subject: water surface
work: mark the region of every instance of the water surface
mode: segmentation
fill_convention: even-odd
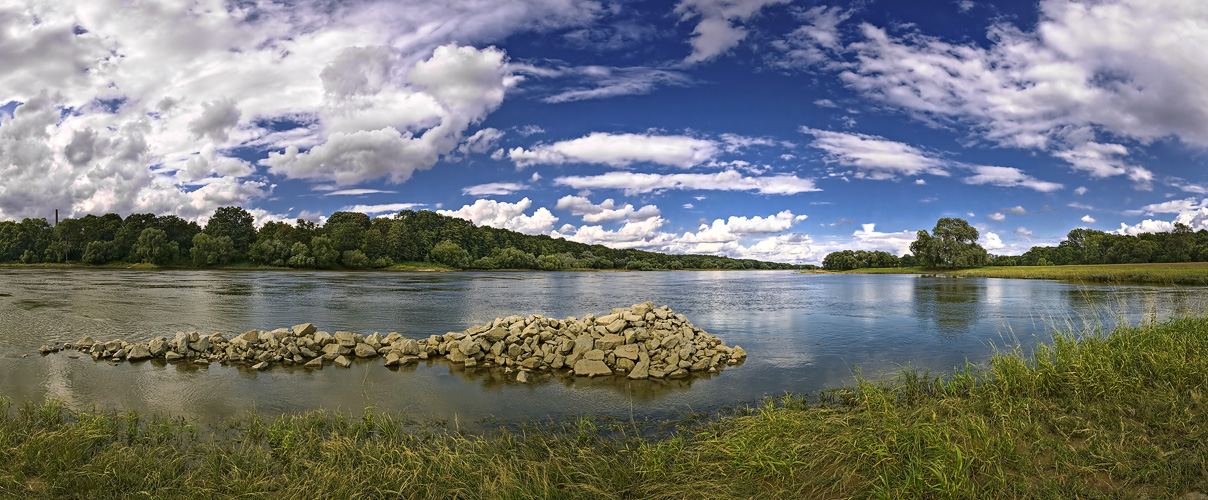
[[[1055,326],[1111,325],[1118,316],[1133,322],[1201,308],[1205,289],[1070,284],[1051,281],[880,275],[802,275],[789,272],[425,273],[248,271],[49,270],[0,268],[0,395],[18,401],[58,398],[73,407],[181,415],[205,422],[254,411],[266,414],[321,409],[358,413],[368,405],[425,419],[539,418],[589,414],[650,416],[713,408],[791,392],[809,392],[850,382],[858,367],[866,377],[893,372],[907,365],[939,372],[989,359],[995,346],[1026,345],[1047,337]],[[115,364],[63,353],[41,356],[35,352],[42,344],[72,342],[87,334],[100,341],[116,338],[139,341],[180,331],[233,334],[310,322],[327,331],[392,332],[415,338],[473,327],[507,315],[535,313],[558,318],[598,313],[644,301],[668,305],[703,329],[749,352],[747,363],[712,376],[680,381],[614,381],[554,378],[544,383],[519,385],[498,374],[470,373],[437,360],[401,369],[386,369],[379,360],[317,371],[279,367],[263,372],[214,364],[207,368],[157,362]]]

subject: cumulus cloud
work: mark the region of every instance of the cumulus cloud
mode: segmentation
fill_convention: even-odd
[[[807,219],[805,215],[796,216],[790,211],[786,210],[777,214],[766,217],[756,216],[748,218],[744,216],[740,217],[732,216],[725,220],[716,218],[711,225],[701,225],[695,233],[685,233],[680,241],[684,243],[717,243],[735,241],[746,236],[778,233],[786,231],[795,223]]]
[[[0,193],[0,218],[45,214],[59,207],[68,217],[86,211],[150,211],[199,217],[216,207],[197,208],[197,203],[223,199],[248,204],[272,190],[266,178],[253,178],[256,168],[229,152],[235,148],[278,151],[274,161],[264,164],[276,175],[349,184],[371,177],[400,182],[456,148],[467,128],[493,110],[517,78],[509,73],[501,50],[450,45],[454,43],[482,45],[520,31],[542,31],[591,23],[604,9],[592,0],[537,0],[499,3],[488,9],[466,2],[349,3],[334,9],[324,3],[220,2],[200,8],[190,3],[58,2],[34,0],[0,7],[0,49],[6,70],[0,73],[0,94],[24,108],[2,126],[7,140],[21,139],[1,155],[21,151],[20,162],[4,161],[4,193]],[[36,115],[54,117],[39,128],[21,128]]]
[[[982,247],[989,251],[999,250],[1005,247],[1005,245],[1001,239],[1001,237],[995,233],[987,231],[981,234],[981,238],[979,240]]]
[[[1179,213],[1195,211],[1201,208],[1208,207],[1208,198],[1202,199],[1198,201],[1194,198],[1188,198],[1184,199],[1172,200],[1146,205],[1136,210],[1132,210],[1124,211],[1125,215],[1137,215],[1144,214],[1153,215],[1159,213]]]
[[[839,25],[851,17],[852,12],[838,7],[819,6],[798,12],[797,18],[803,23],[783,38],[773,42],[772,47],[781,53],[777,66],[784,68],[806,68],[816,65],[829,63],[843,48],[839,33]],[[831,104],[821,104],[815,100],[815,104],[825,107],[836,107],[828,100],[822,100]]]
[[[437,212],[443,215],[465,219],[477,225],[511,230],[527,234],[547,234],[553,231],[554,224],[559,220],[549,210],[543,207],[536,209],[532,215],[525,214],[534,203],[527,197],[515,203],[499,202],[494,200],[482,199],[476,200],[474,204],[464,206],[456,210],[438,210]]]
[[[585,223],[595,223],[624,220],[633,221],[641,221],[660,216],[661,212],[656,205],[645,205],[636,210],[632,204],[628,204],[618,207],[613,199],[606,199],[598,205],[594,204],[586,197],[568,195],[558,199],[555,209],[562,210],[569,210],[573,215],[580,216]]]
[[[1116,233],[1134,235],[1142,233],[1167,232],[1173,231],[1175,223],[1186,225],[1194,231],[1208,229],[1208,207],[1201,206],[1197,208],[1191,208],[1176,215],[1173,220],[1169,221],[1146,219],[1132,226],[1122,223]]]
[[[1075,194],[1080,196],[1085,194],[1088,190],[1086,187],[1080,186],[1077,188],[1073,190]]]
[[[766,6],[789,2],[789,0],[682,0],[675,8],[675,13],[681,16],[681,21],[700,19],[693,31],[690,41],[693,51],[685,60],[686,63],[697,63],[710,60],[724,54],[746,38],[748,32],[741,24],[757,14]]]
[[[1012,231],[1016,234],[1025,237],[1029,237],[1033,235],[1033,232],[1021,226]]]
[[[514,148],[507,153],[509,157],[519,168],[537,164],[591,163],[604,164],[615,167],[624,167],[636,163],[650,163],[685,168],[693,167],[711,159],[719,153],[719,145],[713,141],[684,136],[633,134],[616,134],[597,132],[580,138],[543,145],[536,145],[532,149]]]
[[[568,186],[577,189],[618,189],[629,195],[670,190],[709,190],[732,191],[752,191],[762,194],[778,194],[785,195],[805,192],[820,191],[811,180],[785,174],[767,176],[747,177],[734,170],[727,170],[716,174],[663,174],[620,172],[613,172],[592,176],[569,176],[559,177],[554,180],[555,184]]]
[[[826,151],[826,161],[858,169],[857,177],[879,180],[895,179],[901,176],[909,176],[925,174],[944,176],[950,175],[943,167],[942,161],[912,146],[877,136],[855,133],[836,132],[803,127],[799,131],[815,137],[810,146]]]
[[[1006,219],[1006,215],[1001,213],[996,212],[990,214],[985,217],[991,220],[1000,222]]]
[[[1088,214],[1083,216],[1080,220],[1085,223],[1088,224],[1093,224],[1097,221],[1096,220]]]
[[[493,128],[487,127],[476,132],[465,140],[458,148],[458,152],[465,154],[474,153],[483,154],[495,148],[499,141],[505,134],[504,132]]]
[[[999,211],[1015,215],[1025,215],[1029,212],[1021,206],[1016,205],[1018,206],[1002,209]]]
[[[1039,180],[1024,173],[1017,168],[992,166],[972,166],[975,175],[962,179],[967,184],[980,185],[985,184],[1004,187],[1023,187],[1042,192],[1051,192],[1063,188],[1062,184]]]

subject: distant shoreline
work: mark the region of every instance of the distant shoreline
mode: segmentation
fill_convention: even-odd
[[[169,265],[165,266],[141,263],[121,263],[115,262],[98,265],[93,265],[78,263],[37,263],[33,264],[7,263],[0,264],[0,269],[12,268],[17,269],[85,269],[183,271],[210,270],[239,271],[256,271],[363,272],[530,272],[538,273],[565,272],[668,272],[691,271],[722,271],[731,272],[754,271],[799,271],[791,269],[725,269],[717,268],[667,269],[653,269],[649,270],[574,268],[547,270],[517,268],[513,269],[459,269],[432,263],[410,263],[396,264],[383,268],[301,268],[283,267],[254,264],[240,264],[221,266],[210,266],[202,267]]]
[[[869,268],[841,271],[807,270],[798,274],[919,274],[964,277],[1020,279],[1047,279],[1078,282],[1182,285],[1208,285],[1208,262],[1182,263],[1110,264],[1089,265],[983,267],[951,270],[945,269],[927,269],[919,267],[891,268]]]

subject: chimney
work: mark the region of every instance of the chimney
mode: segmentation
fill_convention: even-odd
[[[55,226],[57,226],[59,222],[59,210],[57,209],[55,209]]]

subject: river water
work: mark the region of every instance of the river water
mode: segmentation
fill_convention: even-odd
[[[473,423],[487,418],[542,419],[572,415],[657,416],[715,408],[793,392],[809,392],[850,383],[858,369],[866,377],[885,376],[907,366],[944,372],[968,363],[985,363],[996,349],[1047,339],[1055,328],[1111,327],[1119,318],[1132,323],[1204,308],[1205,288],[1081,285],[1051,281],[932,277],[908,275],[806,275],[780,271],[709,272],[415,273],[369,272],[62,270],[0,268],[0,395],[16,402],[58,399],[75,408],[169,414],[209,423],[254,411],[263,414],[323,409],[355,414],[370,406],[415,417]],[[120,338],[138,342],[180,331],[233,334],[310,322],[327,331],[392,332],[415,338],[482,325],[497,317],[535,313],[558,318],[596,314],[646,301],[668,305],[699,327],[748,352],[749,360],[716,375],[677,381],[592,380],[557,377],[535,384],[516,384],[496,372],[468,372],[436,360],[400,369],[385,368],[380,360],[356,362],[350,370],[330,366],[317,371],[279,366],[264,372],[214,364],[207,368],[158,362],[112,364],[65,352],[43,356],[36,351],[43,344],[72,342],[87,334],[100,341]]]

